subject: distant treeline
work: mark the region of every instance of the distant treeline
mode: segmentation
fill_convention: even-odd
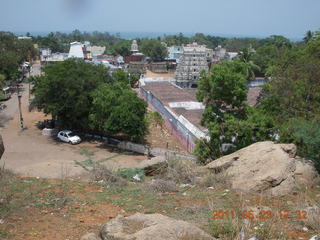
[[[54,52],[68,52],[70,42],[77,41],[83,42],[88,41],[95,45],[106,46],[106,54],[111,54],[115,55],[118,54],[126,56],[130,54],[130,49],[131,41],[120,37],[120,35],[116,34],[114,35],[107,32],[100,32],[96,31],[92,32],[82,32],[78,30],[75,30],[70,33],[52,32],[45,36],[34,36],[33,39],[40,47],[48,47]],[[209,48],[213,49],[220,45],[230,51],[237,52],[242,48],[246,48],[251,47],[255,49],[268,44],[273,43],[275,38],[293,44],[290,40],[282,36],[271,36],[265,39],[251,38],[230,38],[207,35],[201,33],[197,33],[189,38],[181,33],[174,35],[166,35],[162,37],[155,38],[154,40],[164,42],[169,46],[186,44],[194,42],[194,41],[200,44],[204,44]],[[137,38],[138,45],[141,46],[150,39],[146,38]]]

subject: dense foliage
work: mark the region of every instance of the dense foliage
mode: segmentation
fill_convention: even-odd
[[[305,45],[286,49],[269,69],[271,79],[264,89],[265,98],[263,100],[260,107],[268,114],[272,116],[280,131],[280,142],[295,142],[298,146],[298,153],[302,156],[314,160],[320,170],[319,144],[320,136],[318,132],[320,121],[320,36],[318,32],[313,38],[306,41]]]
[[[147,105],[145,101],[137,97],[136,93],[123,82],[115,82],[117,83],[100,85],[92,94],[93,99],[89,119],[91,128],[99,130],[99,131],[109,135],[120,133],[126,134],[131,137],[132,140],[137,141],[142,140],[147,131],[147,126],[145,118]]]
[[[276,140],[283,143],[295,143],[298,147],[298,155],[313,160],[320,170],[320,158],[319,151],[320,135],[318,131],[320,124],[320,34],[307,32],[304,42],[296,44],[281,36],[272,36],[262,41],[262,45],[253,52],[241,49],[238,60],[221,63],[213,67],[209,74],[203,74],[199,83],[198,92],[198,99],[207,105],[203,117],[203,125],[208,128],[210,140],[204,139],[198,143],[196,153],[202,160],[213,159],[236,150],[257,141],[270,140]],[[261,69],[254,72],[262,76],[267,76],[269,80],[264,86],[260,99],[260,104],[254,108],[250,107],[245,103],[246,95],[245,79],[248,75],[248,64],[254,63]]]
[[[154,61],[161,61],[165,59],[163,58],[166,58],[168,54],[166,46],[159,41],[159,40],[152,39],[150,40],[144,40],[142,43],[140,48],[143,53]]]
[[[24,61],[30,61],[36,57],[37,52],[34,48],[31,40],[25,40],[27,39],[19,40],[14,34],[7,32],[0,32],[0,74],[3,75],[6,80],[16,80],[18,76],[18,69],[20,64]]]
[[[247,64],[237,60],[219,63],[212,68],[209,74],[202,73],[201,79],[199,83],[197,95],[199,101],[202,101],[206,107],[203,115],[202,124],[208,128],[210,138],[199,141],[195,153],[203,162],[217,158],[225,154],[230,153],[257,141],[272,138],[272,124],[271,120],[263,115],[259,110],[249,106],[246,104],[247,92]]]
[[[192,36],[186,36],[181,33],[173,35],[165,35],[156,39],[140,38],[136,38],[141,51],[154,60],[160,60],[166,57],[165,50],[160,44],[162,42],[167,44],[167,46],[187,44],[194,42],[207,45],[208,48],[213,49],[220,45],[229,51],[238,52],[244,48],[250,48],[257,49],[266,45],[270,45],[278,47],[288,46],[292,44],[289,40],[281,36],[271,36],[265,39],[251,38],[230,38],[208,35],[201,33],[197,33]],[[130,50],[131,40],[124,39],[117,35],[113,35],[106,32],[82,32],[78,30],[75,30],[70,33],[52,32],[46,36],[34,36],[32,40],[40,46],[38,47],[48,47],[54,52],[68,52],[70,42],[79,41],[81,42],[88,41],[93,45],[106,46],[106,54],[127,56],[131,54]]]
[[[81,130],[90,131],[106,134],[113,134],[120,133],[125,134],[134,140],[139,140],[143,138],[146,133],[146,124],[144,119],[146,111],[146,103],[137,97],[136,93],[132,91],[128,84],[129,80],[126,73],[118,71],[114,76],[110,76],[104,66],[100,65],[93,65],[77,59],[70,59],[50,66],[46,66],[43,70],[45,75],[35,78],[33,92],[35,96],[34,102],[38,108],[43,110],[46,114],[51,114],[54,119],[58,120],[60,127],[64,127]]]

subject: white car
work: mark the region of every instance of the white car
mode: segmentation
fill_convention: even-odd
[[[81,138],[73,133],[72,131],[66,130],[62,130],[64,131],[60,131],[57,136],[60,140],[65,142],[73,144],[77,144],[81,142]]]

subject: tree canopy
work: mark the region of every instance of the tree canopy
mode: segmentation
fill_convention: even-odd
[[[117,82],[114,84],[110,84],[100,85],[92,94],[93,99],[92,106],[89,117],[90,121],[90,125],[92,129],[97,129],[101,132],[105,133],[109,135],[120,133],[126,134],[131,137],[132,140],[137,141],[142,140],[147,131],[147,126],[145,117],[147,105],[145,101],[137,97],[136,93],[131,90],[124,82]]]
[[[234,151],[262,139],[268,139],[272,129],[272,124],[270,119],[266,118],[261,112],[246,104],[247,94],[247,64],[238,60],[232,61],[226,61],[212,67],[208,74],[202,73],[198,87],[197,96],[198,100],[203,102],[206,107],[203,115],[202,124],[208,129],[209,135],[209,139],[203,139],[198,142],[195,153],[203,162],[209,159],[214,159],[223,155]]]
[[[144,40],[142,43],[140,48],[143,53],[154,61],[161,61],[165,59],[163,58],[166,58],[168,54],[166,46],[165,46],[160,42],[162,41],[151,39],[153,40]]]
[[[18,76],[18,69],[20,64],[24,61],[30,61],[36,57],[37,53],[33,46],[32,40],[25,40],[27,39],[19,40],[14,34],[7,32],[0,32],[0,74],[4,75],[5,79],[9,80],[10,79],[15,80]]]
[[[142,100],[138,98],[136,93],[132,90],[128,84],[129,80],[126,73],[118,72],[113,76],[109,75],[106,68],[101,65],[93,65],[82,60],[76,59],[69,59],[54,65],[46,66],[43,70],[45,75],[35,78],[33,92],[35,96],[34,102],[38,108],[43,110],[46,114],[52,114],[53,118],[57,120],[60,126],[85,131],[91,131],[106,134],[113,134],[120,133],[125,134],[134,140],[140,140],[146,135],[146,124],[144,119],[146,111],[146,103]]]

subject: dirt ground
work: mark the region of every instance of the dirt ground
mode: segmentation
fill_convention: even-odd
[[[145,76],[147,78],[155,78],[159,77],[170,78],[174,78],[175,76],[174,72],[164,73],[155,73],[149,70],[147,70]]]
[[[108,161],[107,167],[111,169],[125,168],[129,168],[133,167],[147,158],[142,155],[123,155],[109,151],[99,142],[91,141],[93,142],[84,141],[77,145],[69,145],[47,136],[43,136],[40,130],[35,127],[36,122],[50,118],[42,113],[35,111],[29,112],[27,108],[28,96],[24,91],[22,99],[22,112],[25,130],[20,129],[19,113],[18,110],[14,113],[13,119],[6,123],[5,127],[0,130],[3,137],[5,146],[5,152],[1,160],[1,165],[5,164],[5,167],[12,170],[22,176],[46,178],[61,178],[62,176],[75,177],[85,176],[86,174],[83,168],[74,163],[77,161],[83,161],[88,157],[80,153],[85,150],[94,154],[92,160],[99,160],[112,157],[112,161]]]
[[[5,190],[12,193],[11,201],[0,210],[0,239],[31,240],[79,240],[81,236],[89,232],[98,233],[102,225],[119,215],[129,216],[137,212],[148,214],[159,213],[178,219],[184,220],[196,225],[214,236],[232,236],[234,232],[240,231],[239,226],[243,224],[248,224],[252,230],[246,230],[247,234],[245,239],[255,236],[262,240],[283,240],[287,239],[296,240],[307,240],[316,234],[317,229],[313,229],[308,225],[309,219],[301,220],[293,218],[287,219],[281,219],[276,215],[269,219],[255,219],[246,223],[240,213],[236,213],[237,220],[231,221],[229,217],[221,219],[212,219],[213,209],[235,210],[250,207],[266,207],[275,213],[280,209],[298,209],[299,204],[306,203],[312,198],[315,204],[319,203],[319,189],[281,197],[272,198],[261,195],[244,195],[224,189],[190,188],[181,188],[176,192],[156,193],[148,191],[144,183],[132,183],[122,189],[106,188],[99,184],[79,181],[69,181],[29,178],[20,178]],[[218,238],[222,240],[232,240],[240,238],[226,237]],[[304,225],[308,227],[308,231],[303,230]],[[149,182],[150,178],[145,180]]]
[[[105,147],[102,142],[94,141],[84,141],[77,145],[71,145],[57,141],[56,139],[42,135],[41,131],[35,127],[36,122],[50,118],[50,116],[46,116],[41,112],[34,111],[28,112],[28,85],[24,83],[22,98],[22,113],[24,125],[24,130],[20,130],[20,124],[17,95],[14,93],[11,99],[6,102],[8,107],[0,113],[0,133],[4,140],[5,148],[5,152],[0,162],[0,166],[5,165],[6,168],[12,170],[22,176],[30,177],[51,178],[60,178],[66,176],[72,178],[87,178],[86,172],[83,168],[76,164],[76,161],[85,161],[88,157],[82,152],[88,152],[93,153],[92,160],[101,160],[106,159],[103,164],[108,168],[112,170],[123,168],[133,168],[147,157],[142,155],[115,152]],[[167,148],[170,150],[184,151],[176,138],[172,136],[166,129],[162,129],[158,127],[154,127],[150,129],[150,133],[147,137],[147,143],[154,147]]]

